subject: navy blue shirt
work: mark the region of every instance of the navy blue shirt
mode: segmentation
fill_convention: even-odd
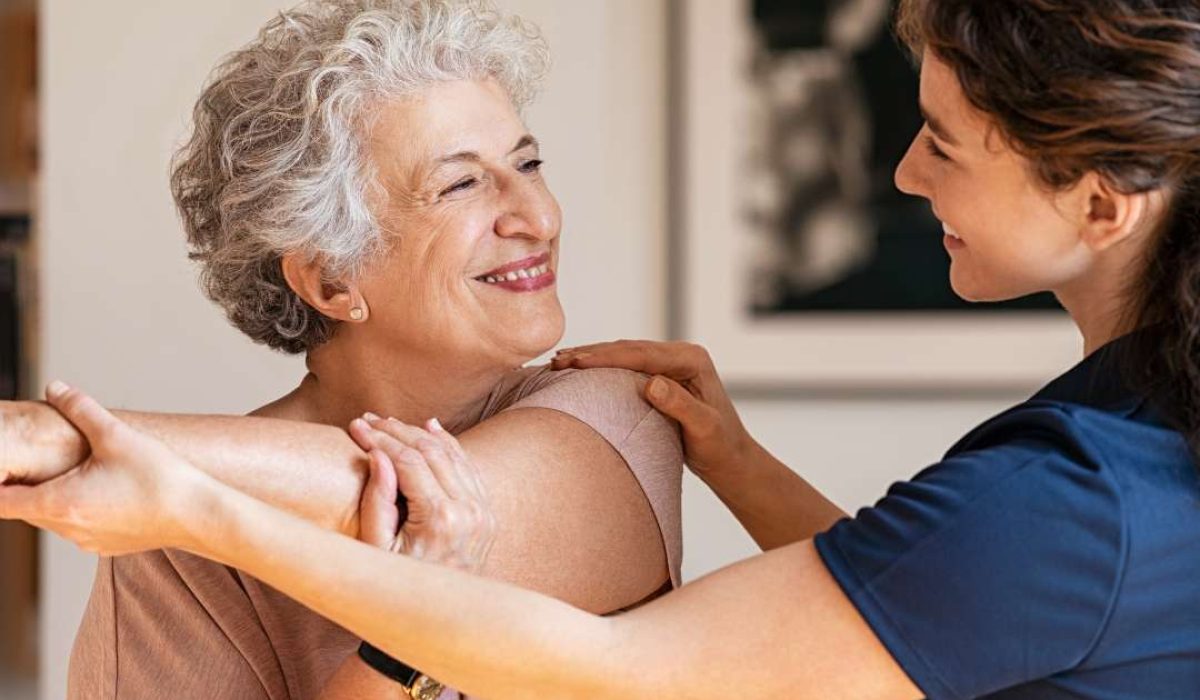
[[[891,488],[885,498],[816,538],[815,544],[826,566],[893,657],[929,698],[1085,698],[1122,700],[1200,698],[1200,478],[1182,435],[1169,427],[1150,403],[1127,389],[1113,360],[1124,338],[1095,353],[1027,401],[976,428],[949,451],[942,462]]]

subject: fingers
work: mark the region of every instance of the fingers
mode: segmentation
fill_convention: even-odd
[[[368,416],[351,424],[351,433],[359,444],[371,454],[371,473],[360,510],[362,519],[361,538],[377,546],[390,546],[409,556],[477,572],[481,570],[496,536],[496,519],[488,507],[479,473],[458,441],[435,420],[428,421],[424,430],[395,420]],[[385,503],[390,489],[393,498],[396,487],[408,500],[408,516],[399,532],[394,531],[401,521]],[[390,465],[396,481],[386,481],[382,471]]]
[[[419,452],[414,450],[387,432],[376,429],[364,419],[358,418],[350,426],[350,432],[360,435],[365,448],[369,451],[378,451],[389,461],[396,476],[396,487],[410,503],[435,503],[446,497],[445,491]],[[395,498],[395,490],[391,497]]]
[[[443,444],[445,448],[452,456],[457,477],[474,498],[480,501],[486,501],[486,491],[481,472],[473,467],[468,455],[457,439],[443,427],[437,419],[431,419],[427,424],[427,429]]]
[[[372,450],[369,454],[369,476],[360,501],[360,539],[377,547],[388,548],[393,544],[400,525],[400,513],[397,504],[398,486],[396,468],[390,459],[381,450]]]
[[[71,388],[59,381],[53,381],[46,387],[46,396],[48,403],[81,431],[89,443],[95,448],[120,432],[123,425],[120,421],[94,399],[80,390]]]
[[[586,369],[602,367],[617,367],[654,375],[663,375],[679,381],[690,381],[711,370],[712,364],[707,352],[699,346],[677,342],[629,341],[625,340],[585,346],[560,351],[552,362],[553,369]]]
[[[677,382],[662,376],[652,377],[646,387],[646,399],[658,411],[680,423],[689,437],[702,438],[712,435],[719,430],[721,417],[718,411],[710,405],[695,396]]]
[[[386,420],[375,418],[367,421],[372,428],[416,452],[416,456],[422,460],[439,484],[443,493],[450,498],[455,499],[461,498],[473,488],[470,478],[462,469],[458,446],[449,444],[444,437],[430,431],[423,430],[394,419]]]

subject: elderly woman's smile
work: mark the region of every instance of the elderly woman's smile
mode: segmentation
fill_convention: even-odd
[[[375,111],[369,133],[368,156],[375,169],[377,217],[384,232],[385,249],[357,282],[373,314],[373,332],[387,334],[395,344],[420,343],[428,349],[505,366],[522,364],[551,348],[561,337],[565,320],[557,294],[556,275],[561,209],[542,177],[539,144],[527,129],[507,93],[495,80],[441,82],[425,88],[420,93],[385,103]]]
[[[551,267],[551,257],[549,253],[544,254],[505,265],[474,278],[478,281],[512,291],[521,292],[539,291],[553,286],[556,280],[555,272]]]

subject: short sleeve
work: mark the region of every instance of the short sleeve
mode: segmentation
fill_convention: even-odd
[[[662,535],[673,585],[681,586],[682,542],[681,503],[683,460],[682,443],[678,425],[655,410],[641,397],[647,378],[639,373],[616,369],[588,369],[590,370],[536,371],[521,385],[504,410],[527,408],[545,408],[565,413],[591,427],[617,451],[632,471],[648,500]]]
[[[897,662],[931,699],[976,697],[1069,670],[1084,660],[1101,635],[1113,606],[1124,562],[1125,530],[1119,489],[1111,474],[1101,465],[1091,464],[1064,438],[996,446],[949,457],[911,481],[894,485],[885,498],[816,538],[815,544],[827,568]]]

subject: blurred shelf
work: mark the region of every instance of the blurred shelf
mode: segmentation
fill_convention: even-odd
[[[0,183],[0,218],[28,216],[32,207],[31,189],[27,184],[17,183]]]

